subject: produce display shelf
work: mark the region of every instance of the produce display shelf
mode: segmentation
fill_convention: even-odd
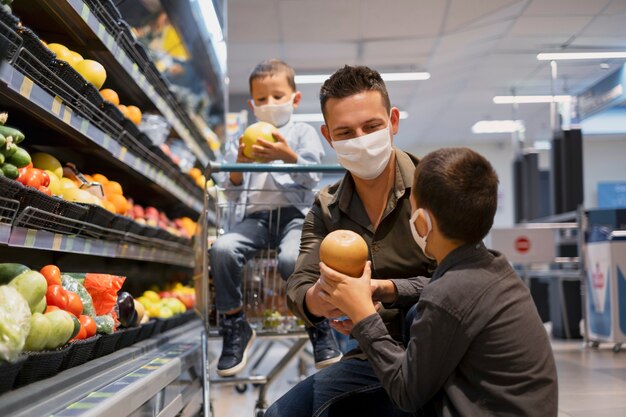
[[[36,84],[32,80],[10,65],[4,64],[0,70],[0,81],[7,84],[8,89],[16,93],[16,97],[23,99],[25,105],[32,104],[39,108],[43,116],[61,123],[62,125],[109,152],[112,156],[125,164],[132,169],[158,185],[194,211],[200,213],[202,209],[202,201],[177,184],[174,179],[136,155],[126,147],[121,145],[110,136],[86,119],[75,113],[58,98],[53,96]]]
[[[20,227],[12,227],[7,244],[12,247],[55,251],[114,258],[121,258],[175,265],[186,267],[193,267],[194,259],[192,249],[184,246],[169,242],[145,238],[146,244],[140,244],[92,239],[74,235],[65,235],[42,230],[29,229]]]
[[[201,406],[202,394],[201,376],[202,368],[200,337],[202,328],[200,320],[196,319],[184,325],[110,354],[64,371],[55,376],[0,395],[0,408],[3,412],[13,416],[51,415],[57,417],[82,416],[107,416],[156,415],[165,410],[169,411],[166,415],[178,415],[183,409],[186,415],[197,414]]]
[[[87,4],[80,0],[65,0],[74,12],[73,15],[64,15],[64,19],[70,20],[78,18],[82,19],[110,53],[127,74],[141,89],[176,131],[198,159],[204,166],[208,163],[210,159],[209,155],[203,151],[199,144],[194,138],[190,129],[196,129],[195,126],[186,126],[175,112],[182,112],[181,108],[174,110],[166,100],[157,92],[153,86],[140,71],[138,66],[128,55],[114,37],[106,29],[105,25],[92,12]]]

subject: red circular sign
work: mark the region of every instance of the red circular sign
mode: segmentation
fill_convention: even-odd
[[[515,241],[515,248],[518,252],[523,254],[528,252],[530,249],[530,241],[527,237],[523,236],[519,236]]]

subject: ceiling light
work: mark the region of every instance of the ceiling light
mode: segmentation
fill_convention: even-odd
[[[626,52],[570,52],[566,53],[539,53],[537,56],[537,60],[543,61],[546,60],[582,60],[605,59],[626,59]]]
[[[387,82],[394,81],[417,81],[428,80],[431,75],[427,72],[405,72],[403,73],[380,73],[383,80]],[[296,75],[295,80],[296,84],[321,84],[331,76],[327,74],[318,74],[316,75]]]
[[[298,122],[324,122],[323,113],[302,113],[298,114],[294,113],[292,116],[292,120]],[[400,111],[400,119],[404,119],[408,118],[408,113],[405,111]]]
[[[514,96],[494,96],[492,101],[496,104],[515,104],[513,103],[522,104],[546,103],[557,102],[567,102],[571,100],[571,96],[567,95],[554,95],[556,96],[548,95],[518,95]]]
[[[475,123],[472,127],[472,132],[475,134],[500,133],[511,133],[519,131],[524,131],[524,126],[522,120],[483,120]]]

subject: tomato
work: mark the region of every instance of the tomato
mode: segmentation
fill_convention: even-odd
[[[33,188],[38,189],[42,184],[43,177],[42,175],[42,171],[34,168],[26,172],[24,181],[26,182],[25,185]]]
[[[52,195],[52,193],[48,187],[41,185],[43,186],[38,187],[38,190],[43,193],[50,196]]]
[[[17,181],[26,186],[27,184],[27,178],[30,174],[32,168],[27,167],[23,167],[18,169],[19,177],[18,175]]]
[[[60,310],[59,307],[52,305],[47,305],[45,312],[46,313],[48,313],[55,310]]]
[[[95,321],[92,317],[85,315],[80,315],[79,318],[82,328],[83,326],[86,330],[87,336],[85,337],[90,337],[96,334],[97,326]]]
[[[83,310],[83,304],[79,296],[74,292],[66,290],[67,302],[67,307],[64,309],[77,317],[78,317],[82,314]]]
[[[59,268],[55,265],[47,265],[42,268],[40,272],[45,278],[48,284],[48,286],[53,285],[61,285],[61,272]]]
[[[65,310],[67,306],[68,301],[67,296],[65,291],[61,285],[50,285],[47,290],[46,295],[47,304],[59,307],[60,309]]]
[[[87,336],[86,328],[81,324],[80,329],[78,333],[73,340],[78,340],[85,339],[89,336]]]
[[[50,178],[48,174],[43,170],[40,170],[42,178],[41,185],[45,187],[48,187],[50,183]]]

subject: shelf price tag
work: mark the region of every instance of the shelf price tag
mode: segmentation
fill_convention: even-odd
[[[116,55],[117,60],[120,61],[121,64],[124,56],[122,48],[118,47]]]
[[[81,18],[86,22],[88,22],[88,20],[90,13],[89,6],[88,8],[87,4],[83,3],[83,6],[81,12]]]
[[[88,120],[84,119],[82,119],[80,128],[80,132],[85,135],[87,134],[89,126],[89,124]]]
[[[62,101],[59,96],[55,96],[53,99],[52,104],[51,111],[54,115],[59,116],[61,108],[62,102]]]
[[[103,24],[99,23],[98,22],[98,27],[97,34],[99,38],[102,38],[104,36],[105,32],[105,28]]]
[[[71,125],[72,114],[72,110],[68,107],[66,105],[65,109],[64,107],[63,120],[66,124]]]
[[[57,251],[58,251],[62,248],[61,247],[63,239],[62,235],[58,234],[54,234],[52,245],[52,250]]]
[[[25,247],[34,248],[36,243],[37,231],[33,229],[28,229],[26,233],[24,244]]]
[[[111,36],[107,34],[106,37],[106,44],[108,49],[111,50],[114,44],[114,40]]]
[[[21,95],[26,98],[29,99],[32,91],[33,86],[33,82],[30,78],[26,77],[24,77],[19,91],[20,95]]]
[[[122,161],[124,161],[124,158],[127,152],[127,148],[125,146],[121,146],[120,149],[120,151],[118,155],[118,159]]]

